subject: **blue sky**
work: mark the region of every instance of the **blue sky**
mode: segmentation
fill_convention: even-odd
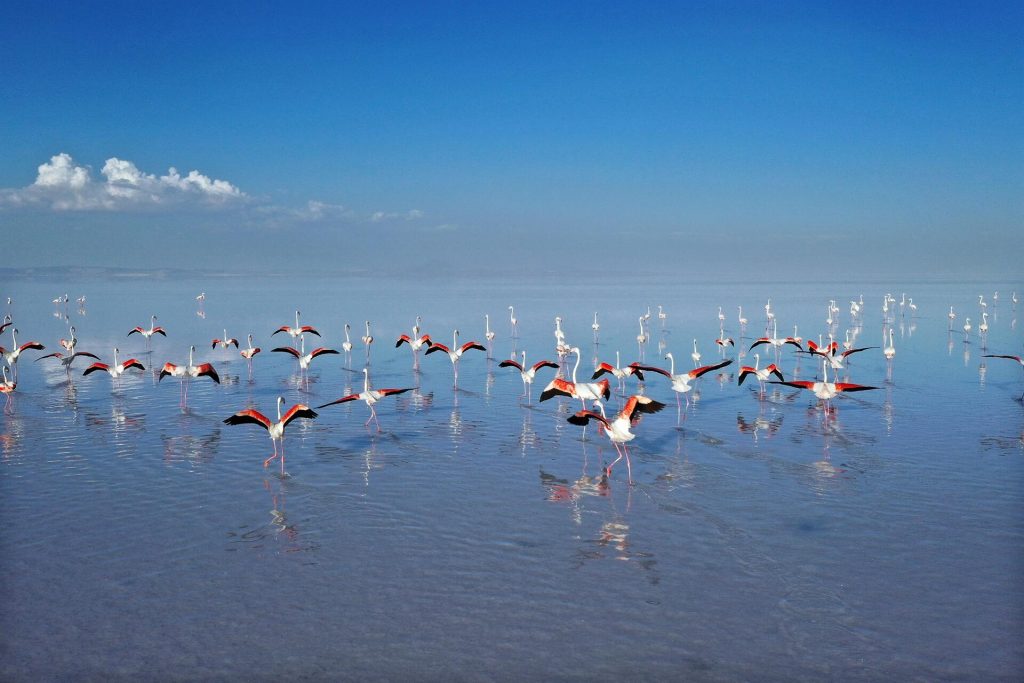
[[[300,235],[317,247],[305,257],[317,268],[450,266],[487,261],[497,269],[622,261],[654,269],[755,268],[766,253],[790,265],[823,259],[881,273],[902,267],[928,272],[939,258],[954,276],[987,268],[1015,275],[1024,252],[1024,6],[1019,3],[745,3],[653,4],[486,3],[302,4],[16,3],[0,26],[0,221],[20,233],[9,252],[15,266],[77,261],[93,265],[160,265],[159,243],[211,245],[176,265],[260,267],[275,263],[282,239]],[[100,247],[128,237],[144,247],[127,257]],[[78,246],[63,257],[53,254],[54,239]]]

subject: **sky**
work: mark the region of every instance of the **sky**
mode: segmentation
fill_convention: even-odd
[[[539,3],[125,3],[25,2],[6,7],[0,35],[0,220],[7,266],[67,265],[278,270],[566,272],[605,283],[633,272],[680,272],[729,278],[738,273],[824,278],[835,272],[1020,275],[1024,247],[1024,3],[832,3],[820,2],[622,3]]]

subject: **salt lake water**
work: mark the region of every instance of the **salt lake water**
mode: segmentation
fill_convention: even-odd
[[[1014,361],[982,357],[983,353],[1022,354],[1023,328],[1009,294],[1023,282],[884,282],[700,283],[653,278],[624,286],[567,283],[557,278],[190,277],[166,278],[140,277],[27,278],[2,284],[21,342],[38,339],[48,350],[22,354],[17,391],[0,422],[0,493],[3,505],[0,676],[5,680],[213,679],[504,680],[1021,680],[1024,666],[1024,373]],[[580,376],[589,379],[595,359],[667,366],[666,351],[686,370],[696,337],[704,364],[718,359],[719,305],[741,361],[703,377],[680,408],[666,378],[649,372],[641,392],[668,405],[634,427],[631,487],[623,462],[602,478],[616,451],[604,435],[566,423],[579,401],[536,401],[554,371],[543,369],[526,405],[519,376],[497,362],[525,349],[528,363],[555,356],[554,317],[582,353]],[[827,340],[827,303],[837,299],[835,336],[856,330],[856,346],[884,347],[882,303],[885,293],[911,297],[917,310],[891,305],[896,356],[890,365],[877,347],[851,356],[841,377],[880,389],[838,397],[829,416],[809,392],[782,385],[736,384],[738,365],[754,363],[748,346],[764,332],[768,297],[781,334]],[[273,449],[265,431],[251,425],[227,426],[223,418],[250,406],[273,415],[277,397],[316,406],[362,389],[365,320],[373,326],[369,368],[374,387],[416,388],[377,404],[382,432],[363,426],[369,411],[361,401],[321,409],[317,419],[292,422],[286,433],[286,475],[261,465]],[[415,373],[409,348],[394,343],[421,316],[423,330],[440,342],[483,340],[485,313],[495,333],[490,355],[472,350],[462,360],[457,391],[444,353],[422,357]],[[269,350],[292,341],[271,331],[294,322],[295,309],[324,335],[305,342],[339,349],[346,321],[352,325],[353,353],[316,358],[304,382],[292,357]],[[81,349],[111,360],[113,347],[146,365],[115,382],[103,372],[82,377],[88,359],[78,359],[69,378],[58,363],[33,358],[55,349],[74,324]],[[185,363],[193,343],[199,360],[214,363],[222,382],[194,381],[183,411],[177,379],[156,377],[163,362]],[[820,376],[820,364],[786,346],[777,361],[787,379]],[[250,332],[262,350],[250,371],[237,352],[209,348],[224,332],[243,341]],[[127,332],[156,314],[168,335],[147,341]],[[650,342],[638,348],[639,317],[651,306]],[[985,295],[990,331],[982,348],[978,294]],[[865,299],[861,324],[851,323],[849,301]],[[508,305],[518,318],[518,338],[511,338]],[[613,378],[611,408],[625,402]],[[596,310],[601,326],[596,347],[591,324]],[[776,356],[761,345],[761,367]],[[961,329],[966,316],[975,328],[966,339]],[[737,306],[750,321],[741,333]],[[67,291],[69,306],[50,303]]]

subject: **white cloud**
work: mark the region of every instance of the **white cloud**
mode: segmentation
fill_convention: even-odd
[[[404,220],[408,221],[417,220],[424,216],[424,212],[415,208],[406,212],[390,212],[378,211],[371,214],[369,221],[375,223],[396,220]]]
[[[228,201],[245,199],[246,195],[236,186],[225,180],[213,179],[194,170],[183,178],[173,166],[166,175],[158,177],[141,171],[133,162],[114,157],[107,159],[101,171],[104,181],[94,180],[89,166],[76,165],[70,154],[61,153],[52,157],[50,161],[39,166],[36,180],[33,184],[23,188],[0,190],[0,206],[38,206],[56,211],[79,210],[112,211],[137,209],[155,205],[174,204],[199,206],[222,205]]]

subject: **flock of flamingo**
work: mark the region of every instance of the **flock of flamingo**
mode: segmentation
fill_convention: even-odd
[[[511,358],[499,362],[497,367],[514,369],[520,375],[527,404],[532,402],[532,387],[542,370],[556,371],[539,395],[541,403],[558,396],[580,401],[580,409],[567,418],[569,423],[585,427],[594,421],[616,449],[617,458],[603,469],[609,478],[615,465],[625,458],[631,484],[631,463],[627,444],[635,438],[634,430],[643,415],[661,411],[667,405],[645,395],[645,373],[664,376],[675,394],[678,409],[702,376],[733,364],[736,359],[725,357],[728,349],[736,347],[738,341],[726,335],[724,312],[718,307],[719,336],[714,340],[720,355],[714,362],[702,365],[697,339],[693,339],[692,368],[678,371],[673,353],[665,353],[668,369],[642,361],[650,337],[651,310],[639,316],[638,360],[623,366],[618,350],[613,364],[596,358],[601,326],[596,312],[591,325],[595,350],[594,369],[589,382],[578,379],[582,355],[580,348],[567,342],[561,317],[555,317],[555,360],[543,359],[528,365],[525,350],[513,351]],[[916,316],[917,306],[904,294],[900,301],[887,292],[882,303],[883,346],[855,346],[865,310],[863,296],[849,303],[850,328],[841,342],[836,339],[840,310],[835,299],[828,303],[824,320],[828,329],[815,340],[801,338],[795,326],[792,335],[778,336],[778,323],[769,299],[764,308],[764,332],[746,348],[754,357],[754,365],[740,365],[737,386],[751,378],[759,383],[758,397],[763,400],[767,383],[783,385],[809,391],[821,402],[826,417],[832,409],[832,401],[841,394],[874,390],[879,387],[838,380],[840,371],[848,371],[853,355],[879,348],[890,367],[896,354],[892,327],[896,316]],[[363,401],[370,411],[365,427],[372,423],[381,431],[375,405],[387,397],[410,391],[415,387],[374,389],[371,385],[369,369],[370,347],[375,342],[368,320],[361,340],[368,365],[362,369],[363,389],[314,408],[301,403],[284,410],[284,396],[277,399],[275,420],[253,408],[242,409],[223,420],[228,425],[255,424],[266,430],[274,448],[263,467],[278,459],[284,475],[284,433],[293,420],[318,418],[317,410],[352,401]],[[485,314],[484,342],[472,340],[460,344],[460,330],[453,330],[451,347],[439,342],[421,329],[421,318],[417,316],[410,334],[401,334],[394,346],[409,345],[414,369],[419,369],[421,349],[426,357],[440,352],[451,361],[454,386],[458,388],[459,364],[472,351],[484,352],[491,359],[491,344],[497,336]],[[75,327],[70,326],[68,338],[58,340],[62,351],[37,356],[34,360],[55,359],[70,376],[75,359],[82,357],[95,360],[83,370],[83,376],[104,372],[116,382],[130,370],[146,371],[137,358],[121,359],[121,350],[115,347],[109,364],[93,353],[79,350]],[[295,358],[302,381],[315,358],[344,353],[350,364],[353,348],[350,325],[346,323],[341,351],[320,346],[306,352],[305,336],[323,337],[314,326],[300,324],[301,311],[294,313],[294,326],[284,324],[272,332],[271,337],[284,333],[293,344],[270,349]],[[19,333],[9,312],[0,323],[0,341],[10,328],[10,350],[0,345],[4,365],[0,393],[6,394],[5,413],[13,412],[12,398],[17,388],[19,359],[25,351],[46,349],[39,341],[18,342]],[[220,384],[219,374],[210,362],[196,364],[194,344],[185,363],[164,362],[157,382],[168,376],[179,379],[181,408],[187,407],[190,381],[206,378]],[[821,373],[815,380],[786,379],[777,362],[786,348],[820,361]],[[223,329],[220,337],[211,339],[211,349],[236,349],[247,362],[251,379],[253,359],[262,352],[249,334],[244,348]],[[168,336],[153,314],[148,327],[136,326],[126,336],[140,335],[150,351],[154,336]],[[977,332],[985,350],[988,330],[988,302],[979,294],[980,323]],[[611,381],[605,374],[616,379],[622,407],[612,414],[605,408],[612,395]],[[518,338],[518,320],[513,306],[508,306],[510,337]],[[749,321],[738,306],[739,337],[743,340]],[[983,354],[987,358],[1011,359],[1024,367],[1021,355]],[[974,328],[966,316],[961,329],[966,343]],[[772,354],[775,361],[761,367],[760,349]],[[957,316],[952,306],[947,316],[951,335]],[[667,313],[659,305],[657,316],[664,330]],[[640,382],[635,392],[626,391],[630,378]],[[54,305],[68,305],[68,294],[53,300]],[[195,297],[201,310],[206,293]],[[571,374],[568,370],[568,357],[574,356]],[[1016,307],[1016,291],[1010,299]],[[85,296],[76,301],[84,307]]]

